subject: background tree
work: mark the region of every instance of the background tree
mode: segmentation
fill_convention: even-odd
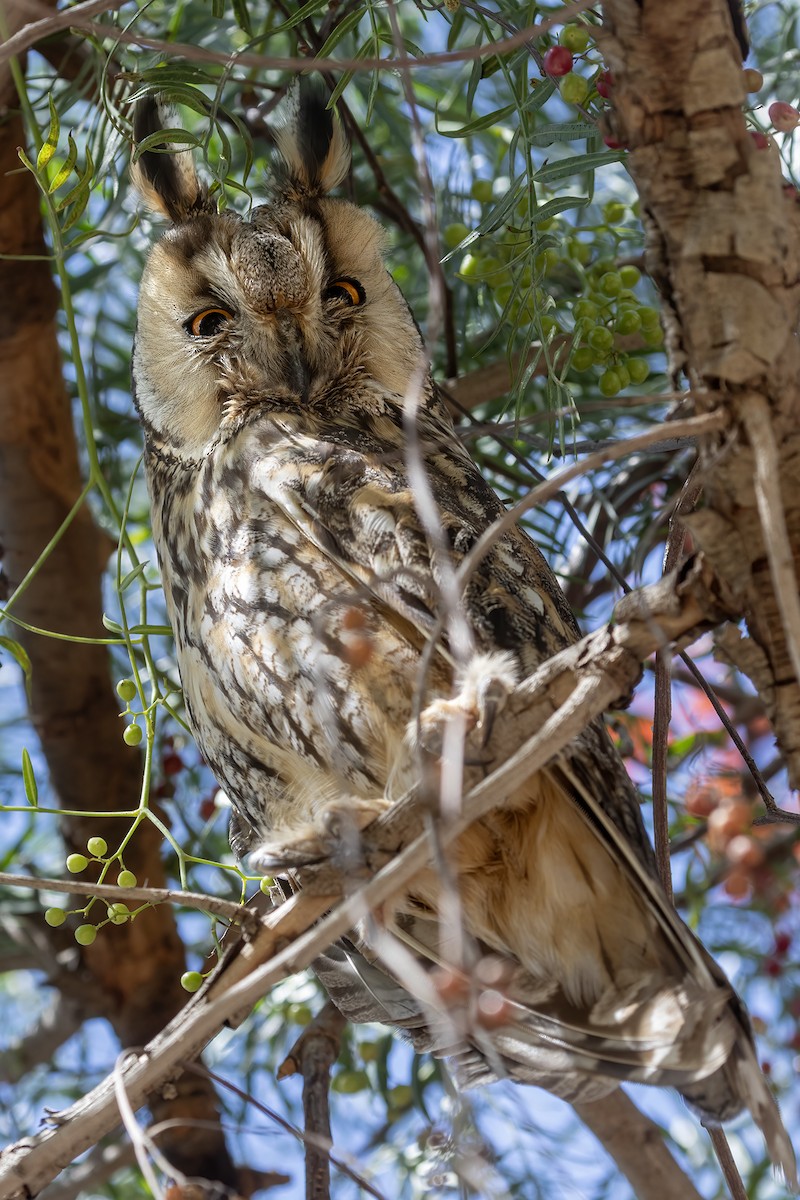
[[[389,230],[389,262],[424,330],[436,370],[447,383],[465,437],[496,488],[513,503],[547,473],[556,483],[524,517],[588,629],[605,623],[620,595],[703,550],[705,592],[675,634],[730,618],[722,633],[673,658],[665,647],[649,665],[631,706],[611,722],[652,810],[665,883],[673,866],[677,901],[748,1000],[790,1129],[797,1124],[798,976],[790,954],[797,923],[796,861],[798,709],[797,516],[796,224],[791,133],[797,5],[752,5],[753,70],[741,74],[742,32],[725,2],[562,4],[283,4],[257,0],[166,7],[157,0],[147,7],[82,4],[61,13],[6,5],[0,84],[5,117],[0,129],[0,536],[4,549],[2,849],[7,872],[81,884],[73,895],[6,882],[2,895],[7,1099],[5,1141],[34,1133],[44,1112],[76,1101],[112,1068],[119,1048],[149,1043],[176,1013],[214,961],[218,938],[258,883],[235,865],[227,847],[226,806],[187,734],[153,558],[127,377],[137,278],[153,231],[124,197],[131,101],[146,88],[168,93],[180,105],[181,141],[196,146],[222,203],[246,209],[269,168],[270,122],[292,76],[313,61],[334,93],[355,149],[348,194],[375,209]],[[614,1195],[661,1196],[671,1187],[660,1135],[623,1097],[579,1112],[617,1161],[601,1161],[569,1108],[538,1091],[503,1086],[457,1098],[442,1064],[413,1056],[384,1028],[345,1030],[332,1079],[335,1195]],[[226,1080],[217,1093],[204,1070],[158,1073],[177,1043],[181,1060],[196,1053],[221,1020],[154,1055],[146,1122],[136,1123],[115,1101],[83,1109],[0,1176],[0,1197],[39,1188],[84,1147],[98,1147],[48,1190],[50,1196],[159,1194],[161,1176],[217,1179],[238,1194],[300,1195],[303,1165],[290,1130],[302,1127],[300,1081],[275,1084],[275,1073],[324,997],[311,975],[291,969],[310,959],[300,920],[295,955],[244,1026],[214,1042],[205,1062]],[[707,1140],[675,1099],[636,1089],[636,1099],[667,1134],[677,1160],[674,1195],[724,1195]],[[777,1196],[759,1138],[746,1121],[730,1137],[749,1196]],[[158,905],[137,884],[200,894]],[[288,1057],[310,1077],[314,1038]],[[117,1088],[138,1106],[137,1082],[120,1067]],[[658,297],[648,272],[660,289],[671,360],[667,378]],[[129,889],[95,896],[93,881]]]

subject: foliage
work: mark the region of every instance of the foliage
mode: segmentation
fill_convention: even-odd
[[[286,62],[315,56],[348,64],[325,73],[355,143],[349,193],[378,213],[388,229],[388,264],[423,326],[439,377],[466,377],[488,363],[508,364],[506,384],[467,406],[461,430],[499,492],[514,500],[552,467],[663,420],[669,404],[655,291],[644,276],[638,204],[621,150],[604,137],[603,111],[608,88],[592,10],[561,25],[558,4],[445,5],[291,4],[259,0],[170,5],[155,0],[138,11],[103,14],[91,29],[62,34],[57,64],[35,52],[16,73],[31,142],[21,162],[38,180],[53,266],[61,286],[64,367],[80,430],[86,485],[69,519],[87,502],[115,545],[106,581],[107,643],[121,706],[120,733],[143,768],[139,808],[114,814],[119,837],[66,857],[55,849],[53,802],[16,679],[28,658],[15,637],[12,595],[0,644],[3,727],[3,868],[79,879],[92,857],[101,864],[101,880],[132,886],[124,851],[139,822],[156,823],[175,885],[237,901],[260,883],[234,862],[227,845],[226,804],[188,735],[148,528],[148,504],[140,469],[140,437],[129,397],[128,368],[138,274],[154,229],[125,194],[132,100],[148,90],[166,94],[178,107],[167,141],[195,147],[221,203],[243,211],[258,201],[270,169],[270,124],[292,74]],[[686,666],[678,669],[668,762],[671,830],[681,904],[749,999],[779,1091],[796,1082],[800,980],[787,955],[797,927],[793,835],[752,825],[754,789],[716,713]],[[468,1159],[481,1162],[484,1195],[567,1195],[579,1186],[552,1142],[570,1133],[585,1194],[624,1196],[609,1167],[588,1161],[593,1153],[563,1106],[539,1094],[495,1089],[469,1103],[456,1100],[441,1064],[415,1059],[380,1028],[350,1031],[333,1082],[337,1139],[388,1196],[479,1194],[458,1172]],[[592,624],[606,619],[621,589],[658,574],[674,508],[691,465],[691,447],[668,442],[576,479],[529,522],[579,614]],[[297,1029],[320,1003],[319,986],[302,976],[276,988],[245,1027],[211,1052],[242,1091],[268,1106],[257,1114],[238,1093],[225,1099],[240,1158],[260,1166],[295,1154],[269,1115],[272,1107],[298,1124],[297,1094],[272,1078]],[[3,1133],[9,1140],[33,1129],[42,1107],[68,1103],[108,1069],[115,1052],[106,1033],[86,1027],[28,1078],[6,1110]],[[6,920],[66,925],[84,946],[137,916],[137,906],[73,897],[6,889],[0,902]],[[794,5],[758,4],[752,19],[765,86],[753,102],[753,128],[767,128],[765,100],[794,100],[787,57],[798,53]],[[730,719],[774,789],[786,790],[780,763],[772,761],[763,713],[738,675],[710,661],[703,646],[696,653]],[[670,1099],[637,1094],[669,1131],[707,1196],[718,1187],[708,1148]],[[615,716],[613,729],[647,793],[653,740],[652,699],[644,687],[630,711]],[[184,909],[180,925],[194,971],[208,972],[225,922]],[[33,992],[41,974],[4,975],[1,1012],[14,1036],[42,1009]],[[758,1141],[744,1133],[736,1143],[754,1198],[775,1196]],[[548,74],[555,47],[575,55],[572,71]],[[553,25],[503,49],[502,41],[550,16]],[[130,1172],[105,1194],[135,1194]],[[341,1178],[336,1195],[357,1194],[356,1185]],[[385,70],[377,59],[408,60]],[[781,145],[791,174],[788,137]]]

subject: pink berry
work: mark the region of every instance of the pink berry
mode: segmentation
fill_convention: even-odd
[[[750,137],[758,150],[763,150],[767,148],[769,144],[769,140],[766,135],[759,131],[750,131]]]
[[[791,946],[792,940],[791,934],[785,931],[779,931],[775,936],[775,943],[774,952],[776,956],[781,957],[785,956]]]
[[[777,131],[782,132],[791,132],[800,122],[800,112],[790,104],[783,102],[776,102],[769,106],[768,112],[770,120]]]
[[[546,51],[543,62],[545,73],[556,78],[569,74],[573,67],[573,54],[566,46],[553,46]]]
[[[605,99],[609,99],[614,82],[612,73],[609,71],[602,71],[595,81],[595,87],[598,95]]]
[[[611,136],[604,136],[603,139],[604,144],[610,149],[615,150],[624,149],[624,143],[617,139]]]

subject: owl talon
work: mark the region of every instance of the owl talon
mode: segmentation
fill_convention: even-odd
[[[254,868],[265,873],[298,868],[332,860],[340,867],[361,861],[361,831],[371,824],[389,805],[388,801],[350,800],[327,805],[317,816],[317,822],[288,832],[283,839],[264,843],[250,856]]]
[[[451,699],[436,699],[421,714],[419,742],[424,749],[435,755],[441,755],[445,729],[448,723],[456,719],[463,722],[465,743],[473,749],[467,752],[465,760],[470,766],[484,762],[482,755],[474,753],[486,747],[491,736],[495,722],[516,682],[517,672],[512,655],[501,653],[476,655],[470,663],[463,677],[459,693]]]

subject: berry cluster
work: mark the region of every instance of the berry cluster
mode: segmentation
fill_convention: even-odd
[[[69,854],[66,860],[67,871],[72,874],[79,874],[85,871],[92,862],[101,866],[100,881],[104,881],[113,863],[119,868],[116,880],[118,886],[124,888],[135,888],[138,882],[135,874],[124,867],[121,850],[109,855],[107,842],[103,837],[93,836],[88,839],[87,846],[88,855],[77,852]],[[82,946],[91,946],[95,941],[98,930],[107,924],[122,924],[134,918],[140,909],[131,910],[125,902],[114,902],[106,905],[106,917],[96,924],[82,923],[74,931],[75,940]],[[55,907],[48,908],[44,915],[46,923],[53,928],[61,927],[69,915],[76,914],[87,917],[98,901],[92,897],[83,908],[68,910]]]
[[[630,263],[618,265],[612,257],[591,262],[592,248],[556,219],[537,222],[540,242],[531,249],[528,201],[526,197],[518,203],[515,216],[521,225],[510,223],[501,232],[475,239],[459,264],[458,276],[469,284],[484,285],[497,307],[500,321],[513,328],[532,325],[535,336],[549,344],[556,337],[570,355],[570,367],[577,372],[597,370],[599,390],[610,398],[629,387],[642,385],[649,375],[649,363],[637,352],[656,350],[664,341],[657,310],[643,302],[636,291],[641,279],[639,268]],[[603,208],[603,219],[617,245],[624,234],[618,230],[628,210],[621,201],[609,201]],[[471,232],[462,221],[446,226],[443,239],[450,250],[458,247]],[[486,205],[492,198],[492,186],[489,180],[476,180],[471,196]],[[569,295],[580,297],[570,305]]]

